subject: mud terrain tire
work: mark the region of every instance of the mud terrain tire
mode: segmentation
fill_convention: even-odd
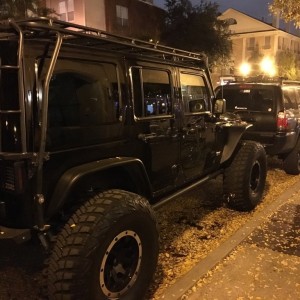
[[[57,241],[49,260],[48,279],[48,294],[51,299],[88,299],[99,300],[120,298],[125,300],[142,299],[151,281],[156,268],[158,255],[158,232],[155,217],[146,199],[136,194],[120,190],[110,190],[94,196],[80,208],[74,214],[57,237]]]
[[[252,209],[261,201],[263,194],[266,179],[267,167],[265,150],[261,144],[250,141],[245,141],[235,155],[229,167],[225,169],[223,183],[225,199],[228,201],[229,206],[235,209],[243,211],[247,211]]]

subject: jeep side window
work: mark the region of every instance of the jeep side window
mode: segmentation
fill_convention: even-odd
[[[171,94],[171,88],[170,75],[168,71],[164,70],[160,70],[147,68],[133,67],[131,70],[131,76],[133,91],[134,106],[135,116],[139,118],[172,115]]]
[[[72,63],[66,62],[59,64],[63,69],[58,68],[55,72],[50,82],[49,91],[48,124],[48,146],[52,149],[58,149],[67,146],[75,146],[95,144],[113,134],[108,134],[109,130],[104,127],[118,122],[119,106],[119,89],[118,78],[116,68],[113,64],[102,63],[102,64],[89,64],[85,62],[85,68],[82,64],[74,62]]]
[[[206,87],[205,82],[203,77],[198,75],[193,74],[181,73],[180,75],[181,87],[181,91],[182,97],[184,104],[184,110],[186,114],[193,113],[198,113],[205,112],[209,110],[208,101],[209,103],[209,98]]]

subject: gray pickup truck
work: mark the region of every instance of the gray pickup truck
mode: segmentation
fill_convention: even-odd
[[[263,80],[262,78],[252,78],[252,79],[239,82],[234,82],[221,86],[216,89],[216,94],[218,98],[226,99],[227,111],[237,113],[243,120],[254,125],[245,133],[244,138],[249,140],[253,140],[261,143],[265,148],[267,154],[271,156],[278,156],[283,162],[283,168],[286,173],[296,175],[300,174],[300,141],[299,137],[300,131],[300,82],[278,79]]]

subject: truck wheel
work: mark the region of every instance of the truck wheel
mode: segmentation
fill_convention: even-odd
[[[261,201],[265,185],[267,169],[266,154],[263,146],[258,143],[250,141],[243,142],[244,143],[236,154],[230,166],[225,171],[223,184],[225,197],[231,207],[238,210],[247,211],[252,209]]]
[[[299,139],[294,149],[287,155],[283,161],[283,170],[288,174],[295,175],[299,175],[300,173],[300,141]]]
[[[57,241],[48,262],[47,279],[47,286],[49,299],[122,299],[127,300],[142,299],[151,281],[156,268],[158,256],[158,232],[155,217],[148,202],[143,197],[129,192],[118,190],[110,190],[103,193],[97,194],[81,207],[77,211],[71,218],[57,237]]]

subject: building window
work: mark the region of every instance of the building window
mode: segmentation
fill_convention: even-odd
[[[253,37],[249,38],[248,38],[246,42],[247,44],[247,50],[255,50],[255,38]]]
[[[294,51],[294,43],[296,43],[292,40],[291,39],[290,46],[290,50],[293,51]]]
[[[282,38],[282,50],[286,50],[285,40],[286,39]]]
[[[59,1],[58,9],[58,13],[60,16],[60,20],[67,21],[74,21],[74,0],[62,0],[64,1]]]
[[[128,8],[124,6],[116,5],[117,24],[123,26],[127,26],[128,24]]]
[[[282,48],[282,37],[278,37],[278,49],[281,50]]]
[[[264,49],[270,49],[271,47],[271,37],[270,36],[266,36],[265,39]]]

